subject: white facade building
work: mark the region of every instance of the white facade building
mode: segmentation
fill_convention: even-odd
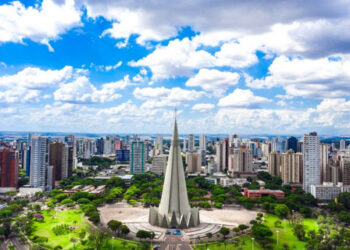
[[[39,135],[31,135],[30,138],[31,147],[30,170],[30,186],[34,188],[45,188],[46,184],[46,176],[49,164],[49,141],[48,137],[44,137]]]
[[[312,132],[304,135],[303,140],[304,149],[303,152],[303,161],[304,165],[303,172],[303,189],[307,192],[311,192],[310,185],[319,185],[321,182],[320,153],[320,138],[318,137],[316,132]]]

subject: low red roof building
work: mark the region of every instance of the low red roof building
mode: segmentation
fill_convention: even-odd
[[[283,191],[279,190],[275,190],[265,189],[264,187],[260,187],[260,189],[258,190],[249,190],[246,188],[244,188],[244,192],[243,193],[244,197],[253,198],[260,198],[264,196],[270,195],[274,195],[277,199],[283,198],[285,197],[285,193]]]

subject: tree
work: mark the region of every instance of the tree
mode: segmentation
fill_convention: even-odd
[[[100,221],[100,217],[97,211],[93,211],[88,214],[89,220],[93,222],[95,224],[96,224]]]
[[[120,228],[120,230],[121,234],[125,237],[130,231],[130,230],[126,225],[122,225]]]
[[[228,228],[224,227],[223,226],[220,230],[220,234],[222,234],[224,239],[226,238],[226,237],[230,232],[230,230]]]
[[[136,237],[137,237],[141,239],[149,238],[151,237],[150,232],[144,230],[140,230],[136,233]]]
[[[275,214],[279,217],[282,218],[286,218],[290,213],[290,211],[288,207],[284,204],[277,204],[274,209]]]
[[[305,236],[305,231],[303,225],[299,224],[298,224],[294,226],[293,230],[294,234],[298,239],[298,240],[303,241],[304,241],[306,237]]]
[[[338,197],[338,202],[342,204],[343,204],[344,207],[348,210],[350,210],[350,192],[342,192],[344,193],[340,193]]]
[[[248,226],[244,224],[241,224],[237,227],[241,230],[240,231],[244,232],[243,231],[249,228]]]
[[[213,237],[213,234],[209,232],[207,233],[206,234],[207,238],[210,239]]]
[[[107,224],[107,225],[112,231],[116,232],[119,237],[119,235],[120,229],[122,225],[123,224],[119,221],[115,220],[110,220]]]
[[[70,240],[73,244],[74,249],[75,249],[75,245],[78,241],[78,239],[73,237],[71,238],[70,239]]]
[[[34,207],[33,207],[36,212],[40,212],[41,210],[41,206],[38,204],[34,204]]]
[[[277,228],[281,227],[282,222],[280,221],[282,220],[276,220],[274,224],[275,227]]]
[[[262,239],[270,237],[273,235],[272,231],[266,225],[257,223],[252,226],[252,236],[257,239]]]

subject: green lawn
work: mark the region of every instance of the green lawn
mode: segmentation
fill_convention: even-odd
[[[124,241],[120,239],[111,239],[109,240],[108,241],[108,245],[107,249],[109,250],[126,249],[130,249],[135,248],[133,249],[138,249],[139,245],[138,243],[130,241]]]
[[[226,245],[226,249],[229,250],[235,249],[240,250],[252,250],[252,240],[247,236],[242,236],[238,238],[237,237],[238,243],[239,241],[238,245],[230,243],[227,243]],[[213,250],[224,250],[225,248],[225,244],[222,242],[218,242],[220,243],[211,243],[198,245],[192,245],[193,249],[196,250],[204,250],[208,249]],[[254,241],[254,250],[259,250],[261,249]]]
[[[273,249],[283,249],[283,245],[284,243],[288,244],[290,249],[305,249],[305,247],[306,243],[304,242],[299,241],[293,233],[293,229],[292,225],[289,224],[287,219],[285,222],[281,219],[282,223],[281,227],[277,228],[275,227],[274,223],[279,219],[277,216],[269,214],[265,214],[264,219],[265,217],[265,223],[273,232],[273,237],[272,237],[275,241],[275,248]],[[307,232],[311,230],[317,230],[318,228],[317,221],[312,219],[304,219],[304,222],[303,222],[306,233]],[[277,247],[277,230],[279,231],[278,236],[279,241]]]
[[[79,238],[77,232],[81,229],[86,229],[88,223],[84,221],[84,216],[82,211],[78,210],[68,210],[60,212],[56,212],[55,210],[45,210],[41,212],[44,217],[44,222],[33,222],[34,231],[33,235],[41,236],[49,238],[47,244],[54,247],[60,245],[64,249],[68,249],[74,246],[72,242],[71,244],[70,238],[74,237],[75,238]],[[66,224],[70,226],[75,226],[78,228],[68,234],[62,235],[57,236],[53,233],[52,228],[61,224]],[[76,246],[77,248],[80,243],[77,243]]]

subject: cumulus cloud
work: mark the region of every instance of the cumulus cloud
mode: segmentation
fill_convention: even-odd
[[[109,1],[77,0],[86,5],[88,16],[95,17],[102,16],[114,22],[113,27],[104,32],[117,39],[121,39],[128,40],[130,36],[134,34],[138,35],[137,42],[143,44],[147,41],[158,41],[176,36],[179,29],[178,27],[190,26],[197,32],[208,34],[213,32],[217,33],[252,34],[262,33],[268,31],[271,25],[278,23],[290,23],[296,20],[305,20],[330,19],[336,16],[344,17],[348,16],[348,1],[326,1],[320,2],[315,0],[306,2],[298,0],[298,1],[277,0],[265,2],[237,1],[226,1],[206,2],[201,0],[169,2],[165,3],[159,0],[148,3],[140,3],[136,1]]]
[[[109,102],[117,99],[122,96],[115,91],[121,89],[125,89],[126,86],[130,84],[128,75],[122,80],[117,82],[107,83],[102,85],[101,89],[97,89],[90,81],[86,76],[81,76],[73,81],[63,85],[58,89],[54,93],[54,99],[57,101],[75,103],[100,103]]]
[[[73,73],[73,68],[70,66],[66,66],[59,70],[43,70],[39,68],[35,67],[28,67],[22,70],[15,74],[11,75],[5,75],[0,77],[0,87],[6,87],[10,88],[15,87],[31,89],[39,89],[57,87],[60,83],[64,82],[72,77]]]
[[[23,39],[31,39],[32,41],[41,43],[47,45],[50,51],[54,50],[49,43],[49,41],[58,39],[60,34],[64,34],[68,30],[74,27],[82,25],[80,19],[81,11],[77,8],[75,6],[74,0],[65,0],[63,4],[56,3],[52,0],[43,0],[41,6],[37,5],[27,7],[19,1],[13,1],[8,4],[0,5],[0,42],[12,42],[23,43]]]
[[[203,92],[179,88],[177,87],[170,89],[164,87],[154,88],[142,88],[136,87],[133,93],[134,97],[141,100],[147,100],[142,106],[143,108],[147,108],[149,109],[158,107],[171,106],[178,106],[185,102],[194,101],[204,96],[206,94]]]
[[[271,101],[271,100],[267,98],[259,96],[255,96],[253,92],[251,90],[247,89],[246,90],[237,88],[230,94],[220,99],[219,98],[218,106],[225,107],[256,107],[264,103],[272,102]]]
[[[237,84],[240,78],[239,74],[237,73],[220,71],[215,69],[200,69],[198,73],[194,76],[189,79],[186,83],[186,86],[195,87],[200,87],[205,90],[208,91],[213,91],[215,95],[220,96],[228,87],[233,86]]]
[[[342,97],[350,94],[350,87],[349,83],[350,79],[350,61],[342,58],[335,60],[330,60],[329,58],[313,59],[288,58],[284,56],[280,56],[274,60],[269,69],[269,73],[265,78],[259,79],[246,78],[248,86],[254,88],[262,88],[283,87],[289,96],[298,96],[315,98]]]
[[[129,65],[134,66],[146,66],[150,68],[153,74],[151,79],[158,80],[168,78],[173,78],[179,76],[190,76],[194,69],[198,68],[214,66],[215,58],[209,53],[203,50],[197,50],[197,45],[193,43],[189,38],[185,38],[181,40],[177,39],[170,41],[167,46],[161,46],[156,48],[154,52],[141,59],[136,62],[130,62]]]
[[[206,112],[214,109],[215,107],[215,105],[214,104],[206,103],[199,103],[195,104],[192,108],[192,110],[195,110],[201,112]]]

